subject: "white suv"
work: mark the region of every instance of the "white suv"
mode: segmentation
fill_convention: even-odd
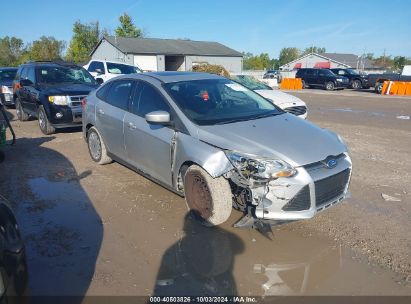
[[[119,62],[110,61],[102,60],[92,60],[84,66],[83,66],[96,80],[100,84],[108,80],[120,75],[131,74],[136,73],[140,73],[143,71],[139,67]]]

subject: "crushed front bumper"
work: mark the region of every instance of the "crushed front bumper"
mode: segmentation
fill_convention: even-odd
[[[282,221],[306,219],[311,218],[316,214],[340,202],[347,197],[349,185],[351,178],[352,162],[348,154],[346,153],[337,156],[337,166],[331,169],[326,167],[323,162],[319,162],[305,166],[296,168],[298,173],[293,177],[289,178],[281,178],[271,181],[262,189],[250,189],[253,193],[253,197],[258,196],[260,201],[255,207],[254,213],[257,218],[267,220],[278,220]]]

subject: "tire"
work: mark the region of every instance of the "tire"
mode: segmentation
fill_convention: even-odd
[[[91,127],[88,131],[87,136],[87,141],[89,153],[92,160],[100,165],[102,165],[107,164],[112,162],[112,160],[107,154],[107,150],[103,140],[100,134],[96,128],[95,127]]]
[[[47,117],[47,115],[43,106],[39,106],[37,115],[38,119],[39,127],[43,134],[48,135],[55,133],[55,129],[54,127],[49,121]]]
[[[29,115],[26,113],[24,111],[20,101],[19,98],[16,98],[15,104],[16,112],[17,116],[20,121],[27,121],[29,119]]]
[[[307,89],[308,87],[305,82],[306,81],[302,80],[302,87],[303,89]]]
[[[333,91],[335,87],[335,84],[331,81],[327,82],[325,85],[325,89],[328,91]]]
[[[203,225],[209,227],[215,226],[224,223],[230,216],[232,208],[232,192],[228,181],[223,177],[213,178],[203,169],[196,165],[192,165],[187,170],[184,176],[184,184],[185,200],[188,208]]]
[[[375,89],[374,87],[376,93],[381,94],[382,92],[383,86],[383,82],[378,82],[377,84],[376,82]]]
[[[357,90],[362,88],[362,84],[360,80],[354,80],[352,83],[351,87],[353,88],[351,89],[355,89]]]

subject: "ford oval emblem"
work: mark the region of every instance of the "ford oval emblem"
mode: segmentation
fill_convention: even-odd
[[[330,159],[326,159],[324,163],[327,168],[331,169],[336,167],[337,165],[337,160],[334,158],[328,158]]]

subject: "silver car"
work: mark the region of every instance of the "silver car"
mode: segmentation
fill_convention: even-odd
[[[83,131],[92,160],[100,164],[106,164],[114,160],[137,171],[185,198],[187,205],[206,226],[218,225],[227,220],[233,207],[244,212],[245,216],[239,226],[243,225],[251,219],[271,223],[275,221],[306,219],[340,202],[346,197],[351,176],[352,164],[346,145],[339,135],[283,111],[256,93],[231,80],[213,74],[184,72],[159,72],[120,76],[107,82],[83,100]]]

